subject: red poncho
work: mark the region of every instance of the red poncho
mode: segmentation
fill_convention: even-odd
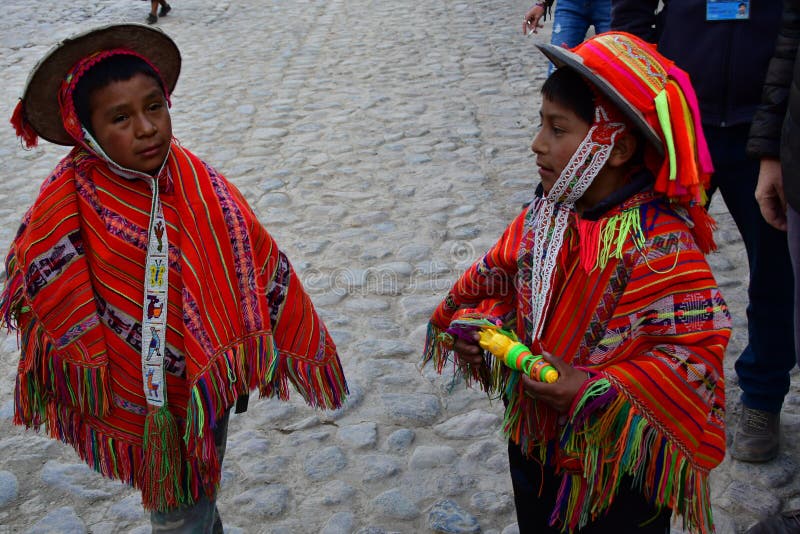
[[[162,509],[193,501],[204,491],[212,493],[221,475],[211,429],[237,398],[257,388],[261,395],[287,398],[290,381],[311,406],[339,408],[348,389],[335,346],[290,264],[235,187],[175,141],[158,183],[169,234],[169,285],[165,364],[170,410],[183,437],[174,449],[162,451],[173,474],[169,481],[143,464],[143,436],[146,411],[141,366],[142,297],[152,191],[144,180],[121,178],[102,160],[82,147],[73,149],[46,180],[34,205],[28,211],[6,261],[8,278],[1,302],[5,323],[19,329],[21,352],[15,395],[15,423],[38,429],[44,423],[50,435],[72,445],[89,465],[105,475],[142,488],[145,507]]]
[[[440,368],[452,354],[445,329],[466,311],[515,321],[517,336],[536,351],[543,348],[576,367],[589,371],[592,377],[576,397],[566,420],[545,404],[524,395],[518,373],[510,371],[487,353],[489,368],[458,367],[468,383],[477,382],[490,393],[505,395],[508,401],[504,432],[527,453],[553,465],[564,475],[553,521],[569,531],[579,528],[610,506],[622,476],[631,475],[656,505],[674,508],[692,530],[710,531],[712,527],[707,474],[723,460],[725,450],[723,357],[730,333],[730,316],[711,272],[684,221],[652,192],[641,192],[592,222],[571,214],[553,276],[551,300],[540,339],[531,339],[531,270],[537,268],[542,259],[532,257],[532,221],[543,200],[539,198],[510,225],[494,247],[459,279],[430,320],[425,357]]]

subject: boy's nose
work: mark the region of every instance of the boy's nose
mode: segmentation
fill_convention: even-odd
[[[153,135],[157,131],[157,127],[155,123],[147,118],[142,116],[138,122],[138,128],[137,130],[140,136],[148,136]]]
[[[537,132],[537,133],[534,137],[531,143],[531,150],[534,154],[538,154],[542,152],[542,145],[540,141],[539,142],[540,132]]]

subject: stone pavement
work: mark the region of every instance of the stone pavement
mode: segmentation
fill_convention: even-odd
[[[174,129],[179,138],[238,185],[297,268],[337,341],[353,393],[346,407],[334,413],[311,411],[300,402],[252,401],[248,412],[231,420],[219,506],[228,532],[287,533],[481,532],[510,534],[517,532],[504,443],[498,432],[503,406],[460,387],[448,393],[446,379],[417,369],[426,318],[457,275],[487,249],[530,195],[537,177],[528,147],[537,121],[538,94],[547,66],[533,45],[548,33],[525,38],[519,28],[529,1],[471,0],[311,0],[174,0],[172,12],[158,24],[177,40],[184,57],[183,72],[174,96]],[[69,447],[11,425],[17,340],[0,337],[0,483],[0,532],[114,533],[150,531],[136,493],[89,471]],[[143,21],[149,4],[130,0],[61,1],[7,2],[0,25],[0,117],[9,117],[33,64],[54,42],[78,30],[112,21]],[[779,459],[761,467],[727,460],[712,475],[718,533],[742,532],[760,515],[800,505],[797,464],[800,400],[796,378],[783,415],[784,445]],[[25,208],[65,149],[50,145],[25,152],[7,127],[0,129],[0,249],[5,253]],[[745,344],[746,258],[733,223],[718,199],[713,206],[721,248],[709,257],[736,319],[726,366],[731,424],[739,414],[733,360]]]

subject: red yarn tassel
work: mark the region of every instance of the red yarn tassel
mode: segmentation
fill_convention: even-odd
[[[701,251],[705,254],[709,253],[717,248],[713,235],[716,225],[715,221],[708,213],[704,207],[699,205],[693,205],[688,208],[689,215],[695,226],[691,230],[697,244]]]
[[[32,148],[38,145],[38,137],[36,132],[31,125],[26,119],[22,100],[20,100],[14,110],[10,122],[14,128],[17,136],[23,141],[26,148]]]

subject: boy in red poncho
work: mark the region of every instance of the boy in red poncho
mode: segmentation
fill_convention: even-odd
[[[257,389],[261,395],[287,398],[290,381],[311,406],[333,409],[341,406],[348,389],[336,348],[290,264],[237,189],[173,138],[168,105],[180,71],[180,54],[174,42],[161,31],[138,24],[116,24],[69,38],[51,50],[33,71],[11,121],[28,147],[35,146],[38,137],[73,148],[45,181],[36,200],[25,216],[5,262],[8,277],[0,304],[5,324],[18,330],[21,348],[15,395],[15,423],[38,429],[44,424],[51,436],[70,444],[87,463],[102,474],[140,488],[155,532],[219,532],[223,528],[215,505],[230,407],[243,408],[249,391]]]
[[[703,208],[704,193],[711,167],[699,120],[695,96],[686,74],[644,42],[628,34],[612,32],[596,36],[571,50],[545,45],[539,47],[558,68],[542,86],[541,126],[532,143],[542,181],[532,201],[509,226],[493,248],[461,276],[431,317],[424,359],[440,368],[455,353],[458,373],[492,394],[501,394],[506,404],[504,430],[509,439],[510,466],[520,532],[669,532],[672,511],[682,516],[687,529],[702,532],[713,531],[708,482],[708,471],[720,463],[725,452],[723,356],[730,334],[730,315],[703,254],[713,248],[713,223]],[[560,378],[553,383],[539,382],[509,367],[479,346],[475,327],[500,322],[557,369]]]

